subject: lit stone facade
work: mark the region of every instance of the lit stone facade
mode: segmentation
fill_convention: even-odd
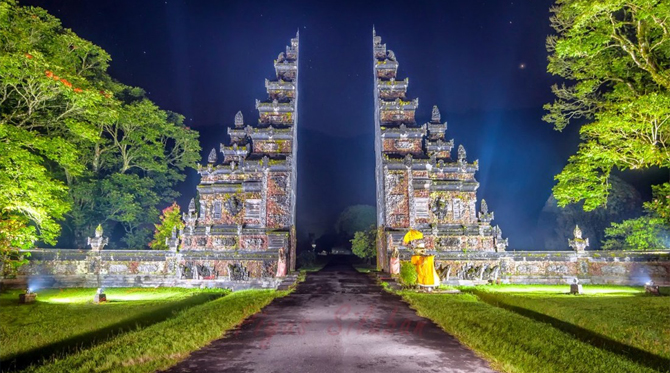
[[[483,199],[478,207],[476,192],[479,186],[474,174],[478,169],[478,161],[469,162],[464,147],[459,145],[455,160],[451,156],[455,141],[445,139],[447,124],[442,122],[438,106],[432,108],[430,120],[419,126],[415,118],[419,103],[417,98],[407,98],[408,79],[400,80],[397,76],[398,62],[394,53],[386,48],[373,29],[373,71],[374,75],[376,180],[377,184],[378,258],[380,267],[387,269],[390,252],[394,247],[402,249],[402,238],[408,229],[413,228],[424,232],[426,249],[430,252],[467,251],[504,251],[507,245],[507,239],[503,239],[501,230],[496,226],[490,226],[494,216]]]
[[[220,155],[213,148],[205,165],[201,165],[198,171],[202,178],[198,186],[199,202],[192,201],[184,218],[186,226],[182,235],[181,252],[211,252],[230,257],[223,267],[212,264],[212,270],[217,270],[217,274],[241,279],[274,276],[279,263],[283,260],[289,270],[295,270],[295,245],[296,166],[298,111],[298,62],[299,40],[297,35],[274,62],[277,79],[264,81],[269,98],[263,101],[255,100],[259,118],[256,124],[246,124],[241,111],[235,115],[233,127],[228,129],[230,145],[221,144]]]

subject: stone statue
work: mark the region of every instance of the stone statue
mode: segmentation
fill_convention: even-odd
[[[95,236],[92,238],[88,236],[87,244],[91,246],[92,251],[99,251],[103,249],[105,245],[107,245],[108,241],[108,237],[103,237],[103,229],[100,223],[95,230]]]
[[[177,234],[177,229],[175,225],[172,230],[172,232],[171,237],[166,238],[166,244],[168,247],[170,251],[175,252],[177,251],[179,244],[179,238]]]
[[[586,239],[582,238],[582,232],[578,225],[576,225],[574,231],[573,230],[574,239],[569,239],[569,245],[574,251],[579,252],[584,252],[589,245],[589,240],[587,237]]]

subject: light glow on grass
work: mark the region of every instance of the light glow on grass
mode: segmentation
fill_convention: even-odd
[[[464,291],[473,290],[489,292],[512,293],[523,293],[532,295],[533,293],[545,295],[569,295],[570,289],[570,284],[563,285],[494,285],[472,286],[459,286],[458,288]],[[628,296],[644,294],[644,287],[622,286],[594,285],[583,284],[583,295],[605,295]]]

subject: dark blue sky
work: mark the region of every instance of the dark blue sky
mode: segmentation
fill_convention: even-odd
[[[550,85],[558,80],[546,73],[545,37],[552,32],[549,26],[549,9],[553,1],[434,1],[428,2],[388,1],[375,2],[317,1],[108,1],[60,0],[21,2],[46,8],[77,34],[103,47],[112,55],[111,76],[127,84],[141,87],[163,108],[184,114],[190,126],[201,131],[203,155],[227,140],[226,130],[238,110],[255,120],[254,99],[265,99],[264,79],[274,76],[272,62],[299,28],[300,32],[300,98],[298,200],[298,227],[301,232],[319,232],[332,226],[337,214],[349,204],[374,204],[374,169],[371,31],[373,25],[400,62],[399,77],[410,77],[409,95],[420,99],[418,122],[428,121],[432,105],[437,104],[448,123],[448,136],[466,147],[469,159],[480,159],[479,198],[486,198],[513,249],[536,248],[531,238],[540,211],[550,193],[554,177],[577,146],[576,127],[560,134],[541,120],[543,104],[552,100]],[[182,206],[194,195],[198,176],[192,171],[182,188]]]

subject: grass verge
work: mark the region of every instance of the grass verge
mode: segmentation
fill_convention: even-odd
[[[237,292],[201,305],[181,311],[172,318],[145,328],[129,332],[93,347],[43,365],[32,367],[26,371],[36,372],[152,372],[170,367],[187,356],[191,352],[204,346],[241,322],[247,317],[259,311],[277,296],[282,296],[286,293],[272,290],[247,290]]]
[[[589,296],[577,296],[561,294],[523,293],[504,293],[478,289],[473,292],[482,300],[488,303],[549,324],[556,328],[572,334],[593,344],[628,356],[634,360],[643,360],[649,363],[655,360],[658,367],[670,369],[670,314],[670,297],[660,297],[641,295],[633,295],[629,292],[617,293],[609,291]]]
[[[586,373],[597,372],[659,372],[652,367],[633,361],[618,353],[596,347],[548,324],[484,302],[473,294],[428,294],[403,291],[399,293],[420,315],[431,319],[466,345],[491,362],[494,368],[506,372],[538,373],[543,372],[582,372]]]
[[[40,291],[36,302],[28,305],[18,305],[18,291],[11,291],[0,294],[0,358],[3,370],[16,369],[56,356],[62,356],[80,349],[88,347],[114,337],[126,331],[154,324],[173,316],[174,312],[204,303],[225,295],[228,291],[220,289],[211,290],[170,288],[116,288],[106,290],[109,302],[97,305],[92,302],[96,289],[52,289]]]

